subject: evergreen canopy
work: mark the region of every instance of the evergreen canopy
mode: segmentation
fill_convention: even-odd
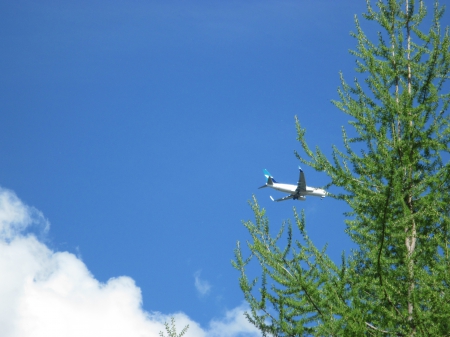
[[[450,134],[448,109],[450,98],[444,85],[449,76],[450,58],[449,50],[450,40],[448,29],[441,31],[440,20],[444,12],[436,0],[430,16],[423,0],[378,0],[375,7],[368,2],[365,19],[376,22],[380,28],[377,41],[370,41],[355,17],[357,49],[351,52],[357,59],[357,70],[361,75],[350,86],[341,74],[340,100],[332,103],[350,117],[355,137],[348,137],[343,128],[344,151],[333,146],[332,160],[327,159],[320,149],[311,150],[305,139],[305,131],[296,118],[297,134],[305,155],[295,154],[301,162],[327,174],[331,181],[327,187],[335,186],[339,192],[330,196],[348,203],[352,211],[346,214],[347,233],[358,247],[348,256],[343,255],[341,264],[337,265],[321,250],[316,248],[306,233],[304,215],[294,211],[295,224],[300,234],[299,240],[294,238],[297,232],[288,221],[276,237],[271,236],[267,217],[254,198],[251,204],[256,220],[243,223],[251,233],[250,258],[244,258],[239,243],[235,251],[234,267],[240,271],[240,286],[250,307],[247,318],[267,336],[450,336],[450,258],[449,254],[450,224],[450,181],[449,146]],[[260,281],[247,279],[246,266],[255,257],[263,270]],[[288,242],[280,244],[284,231]],[[424,32],[425,22],[432,22]]]

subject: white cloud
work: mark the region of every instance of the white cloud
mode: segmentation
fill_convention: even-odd
[[[257,328],[248,322],[243,313],[248,309],[247,306],[243,304],[243,305],[228,311],[225,313],[225,317],[219,320],[212,320],[209,325],[209,331],[208,336],[213,337],[234,337],[238,336],[243,337],[258,337],[262,335]]]
[[[208,281],[204,280],[203,281],[200,277],[201,273],[201,269],[194,274],[195,283],[194,281],[194,283],[197,290],[200,294],[202,296],[206,295],[210,292],[211,286]]]
[[[50,225],[48,221],[43,216],[41,212],[32,207],[29,207],[23,204],[13,192],[0,187],[0,239],[5,241],[9,240],[18,235],[28,227],[34,224],[43,227],[43,231],[47,231]]]
[[[66,252],[56,252],[51,250],[33,235],[24,235],[23,231],[33,224],[39,224],[44,230],[48,229],[48,223],[39,211],[23,204],[13,192],[0,188],[0,299],[0,324],[2,337],[69,337],[73,336],[94,337],[105,336],[112,337],[121,336],[158,337],[160,331],[164,331],[164,322],[174,315],[178,332],[188,323],[190,327],[185,337],[253,337],[260,336],[259,332],[243,318],[244,307],[239,307],[225,313],[225,318],[211,321],[207,329],[203,329],[200,325],[183,313],[168,315],[156,312],[150,313],[143,310],[141,291],[131,278],[124,276],[110,279],[106,284],[96,280],[82,261],[73,254]]]

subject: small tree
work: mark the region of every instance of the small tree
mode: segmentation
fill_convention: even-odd
[[[171,321],[170,326],[168,322],[164,322],[165,328],[167,333],[167,337],[182,337],[187,331],[189,327],[189,325],[186,325],[180,333],[181,334],[177,334],[175,325],[175,321],[174,317],[171,317]],[[161,337],[165,337],[164,332],[159,332],[159,334]]]
[[[307,235],[303,213],[298,215],[294,209],[295,224],[301,236],[301,240],[295,239],[291,222],[284,223],[277,237],[270,236],[268,219],[254,197],[251,204],[256,220],[244,223],[253,238],[249,245],[252,255],[244,260],[238,241],[233,264],[241,273],[240,286],[251,309],[246,317],[266,335],[283,336],[315,335],[320,336],[450,336],[450,164],[443,162],[443,156],[448,159],[450,135],[448,109],[450,94],[442,93],[444,82],[448,79],[450,63],[448,28],[443,34],[439,23],[444,11],[435,1],[431,26],[427,32],[421,31],[427,12],[424,1],[404,0],[377,0],[375,10],[368,1],[365,19],[379,23],[381,30],[376,43],[369,41],[355,17],[357,49],[351,52],[357,59],[357,71],[365,76],[362,83],[356,79],[352,87],[341,77],[340,100],[332,103],[351,117],[356,136],[350,138],[343,129],[344,152],[334,147],[331,161],[318,149],[312,152],[305,139],[305,131],[296,118],[298,139],[306,156],[295,153],[300,161],[328,175],[332,181],[327,187],[336,186],[342,191],[331,196],[348,204],[352,211],[347,214],[346,231],[358,248],[348,256],[343,255],[341,264],[337,265],[321,250],[317,249]],[[254,290],[257,280],[250,281],[246,274],[246,266],[254,256],[263,268],[258,297]],[[282,248],[278,242],[287,227],[287,244]]]

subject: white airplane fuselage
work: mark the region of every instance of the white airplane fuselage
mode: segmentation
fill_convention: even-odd
[[[296,192],[297,188],[297,185],[280,183],[275,183],[275,181],[272,185],[268,185],[268,187],[270,187],[281,192],[288,193],[292,194]],[[326,191],[322,189],[306,186],[306,191],[302,192],[301,195],[306,196],[314,196],[325,197],[326,195]]]
[[[307,186],[305,176],[302,169],[299,166],[300,174],[299,179],[297,185],[292,184],[278,183],[270,174],[265,168],[263,171],[266,178],[266,184],[259,188],[270,187],[284,193],[288,193],[289,195],[285,197],[276,200],[270,196],[273,201],[283,201],[291,199],[295,200],[304,201],[306,200],[306,196],[317,196],[323,198],[328,194],[324,189]]]

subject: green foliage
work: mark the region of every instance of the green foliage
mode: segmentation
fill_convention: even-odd
[[[350,117],[355,136],[349,137],[343,128],[344,152],[333,146],[332,160],[327,159],[321,149],[311,150],[306,142],[304,130],[296,118],[298,138],[305,155],[295,154],[301,162],[327,174],[331,181],[328,187],[335,186],[340,192],[330,196],[348,203],[352,211],[347,214],[346,232],[358,247],[351,255],[342,257],[341,266],[335,265],[323,250],[318,250],[307,236],[303,213],[299,216],[294,209],[295,225],[301,239],[294,239],[294,230],[290,221],[284,224],[276,237],[271,236],[267,217],[254,198],[251,204],[256,220],[243,223],[251,234],[250,257],[245,260],[238,242],[233,266],[240,271],[240,286],[251,309],[246,317],[266,335],[281,336],[313,335],[318,336],[450,336],[450,166],[448,162],[450,134],[448,110],[450,94],[442,92],[450,70],[450,39],[448,31],[442,32],[439,22],[444,11],[435,1],[431,25],[427,32],[421,31],[428,12],[423,1],[405,0],[378,0],[376,11],[368,1],[368,10],[364,17],[379,24],[381,29],[376,43],[370,42],[355,17],[357,48],[352,53],[357,59],[357,71],[362,74],[363,82],[356,79],[350,86],[341,74],[340,100],[332,103]],[[262,274],[260,281],[247,279],[246,267],[255,257],[261,266]],[[284,249],[279,242],[285,230],[288,236]]]
[[[187,331],[189,327],[189,325],[185,326],[181,332],[179,333],[181,334],[177,334],[175,325],[175,321],[174,317],[171,317],[171,321],[170,326],[168,322],[164,322],[165,328],[167,333],[167,337],[182,337]],[[165,336],[163,332],[158,333],[161,337],[165,337]]]

